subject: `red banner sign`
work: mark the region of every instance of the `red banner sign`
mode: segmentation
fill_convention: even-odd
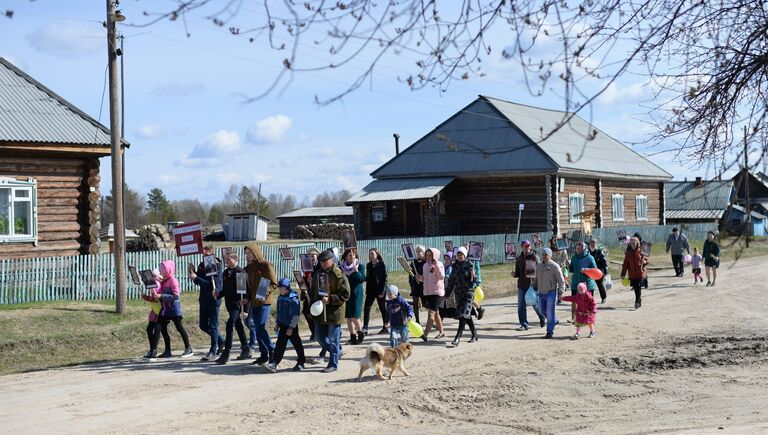
[[[177,225],[173,230],[177,256],[182,256],[198,254],[202,254],[202,234],[200,222],[193,222],[193,223]]]

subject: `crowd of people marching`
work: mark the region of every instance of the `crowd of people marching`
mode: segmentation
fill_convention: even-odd
[[[370,249],[365,265],[354,249],[347,249],[339,256],[337,251],[310,248],[307,252],[312,261],[312,271],[304,273],[306,288],[293,289],[290,278],[278,279],[273,265],[266,260],[258,244],[245,245],[244,268],[237,254],[229,253],[222,259],[216,258],[216,275],[207,274],[203,263],[186,273],[199,288],[199,328],[210,336],[210,347],[201,360],[225,365],[232,357],[233,333],[237,334],[240,351],[235,360],[254,359],[273,373],[281,362],[289,340],[298,357],[293,371],[303,371],[306,363],[327,364],[322,372],[336,372],[345,346],[362,344],[368,336],[372,309],[375,304],[381,314],[382,326],[378,334],[388,334],[391,347],[409,340],[409,322],[414,321],[421,326],[420,310],[426,308],[427,319],[420,339],[427,343],[433,330],[437,332],[432,341],[446,337],[445,318],[458,319],[458,327],[449,347],[458,347],[467,326],[470,332],[469,344],[479,340],[475,319],[482,319],[485,311],[475,293],[482,282],[480,262],[468,260],[467,246],[441,254],[438,249],[415,246],[416,258],[409,273],[409,303],[396,286],[388,284],[387,270],[381,251]],[[563,302],[572,302],[571,322],[576,328],[574,338],[579,339],[583,327],[589,328],[589,338],[596,336],[595,324],[598,305],[606,302],[607,292],[612,286],[608,272],[608,262],[597,240],[576,241],[570,259],[567,250],[558,250],[554,237],[549,247],[534,251],[529,240],[523,240],[512,274],[517,284],[519,330],[529,330],[527,306],[531,305],[542,328],[546,327],[544,338],[552,338],[557,320],[555,306]],[[168,325],[173,323],[184,343],[183,359],[194,355],[183,323],[179,284],[174,262],[166,259],[154,271],[157,287],[142,297],[151,304],[146,332],[150,348],[145,358],[150,360],[172,357]],[[666,243],[666,251],[671,254],[676,276],[683,276],[685,263],[691,264],[695,283],[701,282],[701,261],[706,266],[707,286],[715,284],[720,252],[715,233],[709,232],[700,255],[696,247],[692,256],[687,238],[675,228]],[[635,294],[635,309],[642,307],[641,290],[648,287],[647,272],[649,253],[641,249],[642,238],[637,233],[628,240],[621,269],[621,280],[627,279]],[[309,340],[319,343],[322,352],[315,358],[307,358],[299,332],[299,319],[303,316],[309,329]],[[228,316],[223,336],[219,330],[219,317],[222,300]],[[274,304],[276,341],[272,340],[268,326]],[[246,294],[238,293],[238,274],[247,276]],[[265,294],[257,295],[256,290],[263,277],[270,284]],[[346,319],[349,339],[342,344],[342,325]],[[204,246],[203,255],[214,256],[213,246]],[[157,350],[162,335],[165,350],[158,355]],[[594,294],[597,289],[600,300],[598,304]],[[595,280],[594,269],[601,271]]]

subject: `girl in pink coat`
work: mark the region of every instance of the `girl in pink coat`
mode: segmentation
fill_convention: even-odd
[[[572,296],[563,296],[561,300],[575,303],[575,320],[576,332],[574,336],[575,340],[579,338],[582,326],[589,326],[589,338],[595,337],[594,324],[596,319],[597,305],[591,293],[587,291],[587,287],[585,283],[580,283],[577,288],[577,293]]]

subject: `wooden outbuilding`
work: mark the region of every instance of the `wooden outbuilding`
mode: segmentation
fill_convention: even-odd
[[[432,235],[514,233],[517,227],[519,206],[523,207],[519,232],[556,233],[581,230],[581,212],[595,210],[595,227],[657,225],[664,223],[664,183],[673,176],[579,117],[574,115],[565,125],[568,115],[561,111],[538,108],[481,96],[372,173],[373,181],[346,202],[354,208],[357,233],[360,238]]]
[[[110,133],[107,128],[4,59],[0,57],[0,258],[13,258],[78,255],[98,252],[99,226],[99,158],[110,155]]]

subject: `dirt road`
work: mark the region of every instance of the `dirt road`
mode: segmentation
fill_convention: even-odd
[[[349,347],[337,373],[321,375],[317,366],[304,373],[281,372],[270,375],[261,368],[237,361],[223,367],[191,360],[150,363],[135,360],[0,377],[0,429],[4,433],[97,433],[218,432],[235,433],[267,431],[281,433],[347,432],[574,433],[768,433],[768,273],[762,256],[723,266],[716,288],[693,287],[691,276],[674,279],[668,271],[651,274],[651,289],[645,291],[642,309],[634,311],[632,291],[616,287],[598,313],[597,338],[572,340],[572,327],[557,326],[554,340],[542,340],[543,330],[537,327],[517,333],[516,301],[505,299],[488,301],[486,318],[479,322],[480,341],[450,349],[442,343],[418,344],[408,364],[410,379],[397,374],[392,381],[377,381],[369,373],[362,383],[353,382],[364,346]],[[564,319],[571,308],[565,303],[557,308]],[[285,359],[280,368],[289,369],[294,361]],[[449,336],[455,331],[455,322],[449,322]],[[385,336],[373,336],[380,343],[387,341]]]

